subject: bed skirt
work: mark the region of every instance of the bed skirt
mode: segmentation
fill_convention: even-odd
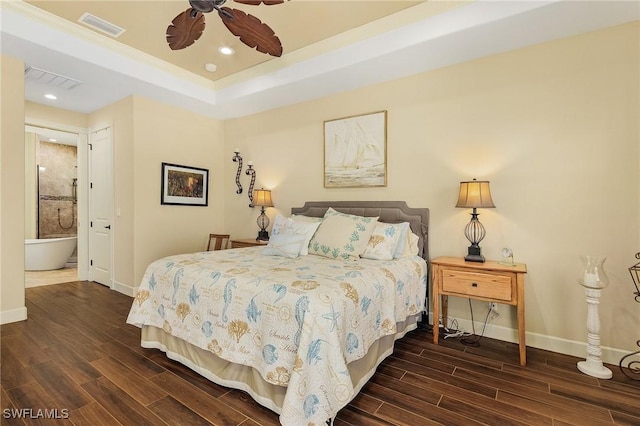
[[[159,328],[151,326],[143,326],[141,334],[141,347],[158,349],[166,353],[167,357],[184,365],[215,383],[227,387],[245,391],[258,403],[280,415],[287,388],[266,382],[255,368],[226,361],[207,350],[199,348],[169,334]],[[393,353],[394,342],[416,328],[420,314],[408,318],[405,322],[397,323],[397,333],[383,337],[371,345],[367,353],[364,357],[349,364],[348,367],[354,389],[353,393],[347,400],[344,405],[348,404],[374,374],[378,366],[385,358]],[[341,407],[334,407],[337,412]]]

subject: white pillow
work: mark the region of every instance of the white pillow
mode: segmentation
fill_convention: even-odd
[[[279,214],[274,218],[274,222],[272,226],[271,233],[272,236],[281,233],[287,225],[287,218]]]
[[[397,224],[400,235],[399,236],[398,244],[393,257],[398,258],[403,257],[403,253],[405,250],[405,248],[409,242],[408,234],[411,234],[409,222],[403,222]]]
[[[418,255],[419,247],[418,248],[419,237],[409,230],[406,236],[406,240],[401,253],[396,252],[393,258],[400,258],[414,256]]]
[[[365,250],[377,222],[378,217],[365,217],[341,213],[330,207],[325,214],[321,223],[313,237],[309,245],[309,253],[335,259],[353,260],[358,258]]]
[[[276,235],[287,230],[299,235],[303,235],[304,239],[299,252],[300,255],[308,255],[308,247],[310,241],[320,224],[320,222],[310,222],[294,220],[290,218],[286,218],[281,215],[277,215],[274,221],[274,224],[272,228],[272,235]]]
[[[295,258],[299,256],[301,247],[305,239],[305,234],[295,234],[291,228],[286,228],[281,232],[276,234],[272,234],[267,245],[262,252],[263,255],[281,256],[291,258]]]
[[[377,222],[364,253],[360,256],[363,258],[378,260],[392,260],[394,256],[401,237],[405,237],[406,233],[406,227],[402,224],[392,224]]]

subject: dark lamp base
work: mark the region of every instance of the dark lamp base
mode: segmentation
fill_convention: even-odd
[[[486,261],[485,260],[484,256],[480,255],[470,255],[472,254],[465,256],[465,261],[472,262],[478,262],[482,263]]]
[[[269,240],[269,236],[267,231],[265,230],[260,230],[256,239],[256,240],[261,241],[267,241]]]
[[[466,257],[465,255],[465,261],[474,262],[478,262],[482,263],[486,261],[483,255],[481,255],[481,250],[479,246],[477,245],[473,245],[472,243],[472,245],[468,247],[468,253]]]

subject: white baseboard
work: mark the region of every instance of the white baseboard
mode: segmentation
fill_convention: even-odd
[[[137,288],[115,281],[113,283],[113,287],[112,289],[128,296],[133,297],[134,297],[136,292]]]
[[[27,307],[21,307],[21,308],[4,311],[0,311],[0,324],[6,324],[21,321],[27,320]]]
[[[582,358],[586,358],[587,352],[587,346],[586,342],[581,342],[530,332],[526,332],[526,345],[532,347]],[[495,325],[488,323],[485,331],[484,336],[491,338],[510,342],[514,343],[518,343],[518,330],[502,326]],[[601,346],[602,353],[601,358],[604,363],[618,365],[621,358],[629,353],[629,351],[603,346]],[[471,320],[452,317],[448,317],[448,322],[457,321],[458,329],[469,332],[473,331]],[[476,334],[480,335],[482,331],[483,323],[475,321],[475,328]],[[430,312],[430,320],[433,325],[433,319]]]

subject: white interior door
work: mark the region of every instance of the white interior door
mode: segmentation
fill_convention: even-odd
[[[113,268],[112,264],[113,240],[113,217],[112,146],[111,127],[89,133],[89,275],[89,279],[113,288]]]

